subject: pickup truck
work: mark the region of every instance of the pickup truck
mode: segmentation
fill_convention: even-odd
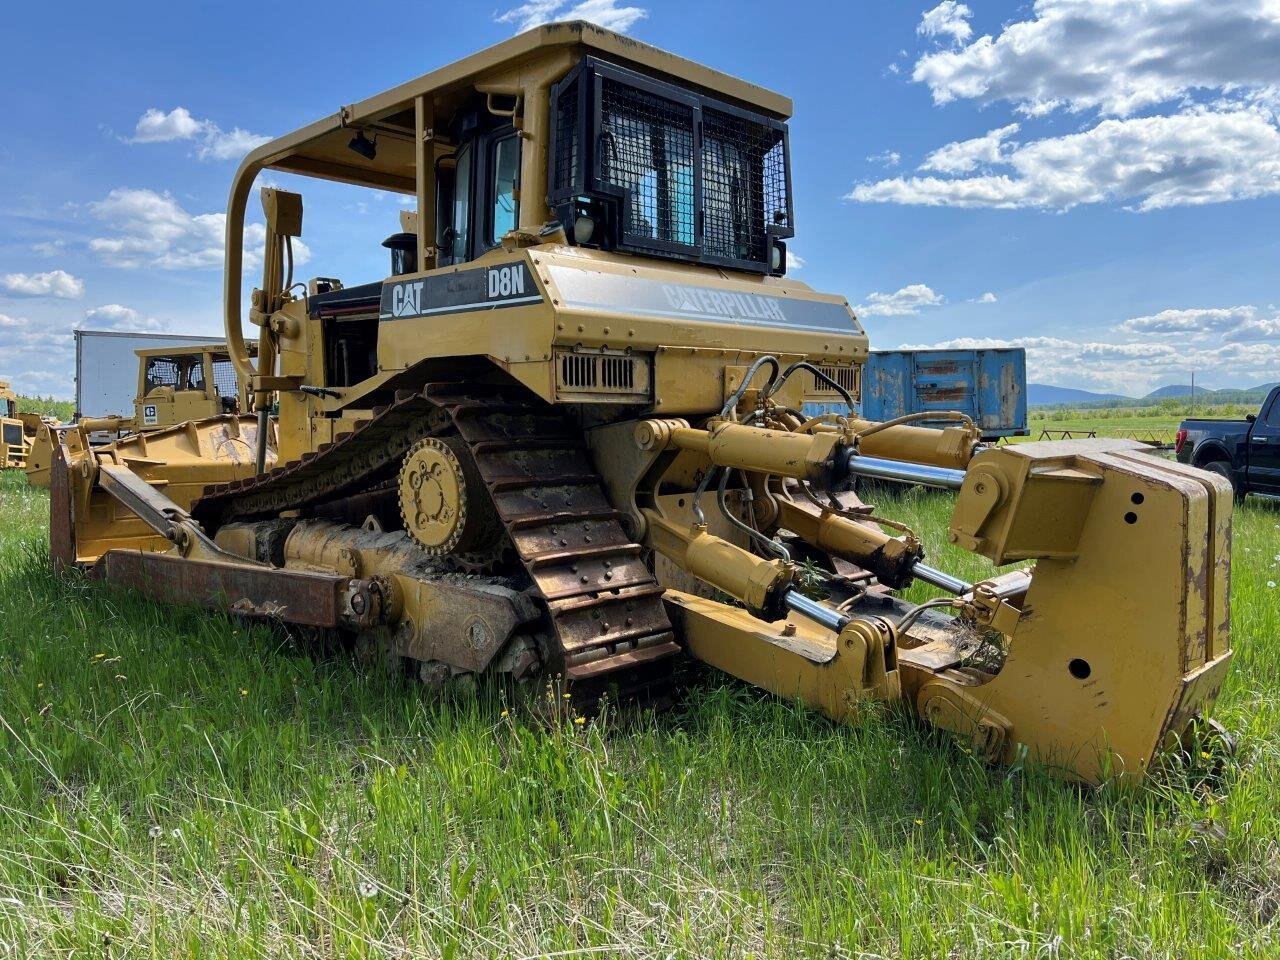
[[[1191,419],[1184,421],[1176,434],[1175,449],[1178,460],[1221,475],[1230,481],[1238,499],[1249,493],[1280,496],[1280,385],[1272,390],[1257,415],[1250,415],[1243,420]]]

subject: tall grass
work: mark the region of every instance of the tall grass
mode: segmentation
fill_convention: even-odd
[[[202,612],[163,609],[101,584],[46,573],[45,496],[5,473],[0,497],[0,955],[18,957],[988,957],[1272,957],[1280,953],[1277,732],[1280,613],[1280,509],[1248,504],[1237,517],[1235,624],[1237,664],[1217,713],[1241,740],[1239,758],[1221,781],[1194,782],[1172,770],[1138,790],[1080,789],[1025,770],[988,770],[944,735],[927,732],[895,710],[870,711],[858,726],[844,727],[711,673],[690,669],[688,693],[673,710],[551,726],[504,702],[496,691],[434,693],[355,655],[321,657],[276,634]],[[940,544],[948,506],[942,495],[901,495],[886,508]],[[933,560],[964,575],[979,572],[973,557],[943,545]]]

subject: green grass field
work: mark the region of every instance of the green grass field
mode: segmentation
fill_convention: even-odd
[[[782,957],[1262,958],[1280,955],[1280,558],[1280,508],[1252,502],[1237,513],[1234,621],[1237,662],[1217,714],[1239,738],[1239,754],[1220,782],[1171,768],[1137,789],[1085,789],[1050,780],[1034,769],[988,770],[945,736],[926,732],[896,710],[871,712],[859,726],[846,728],[713,675],[691,673],[692,689],[677,707],[655,714],[621,713],[601,723],[546,725],[491,693],[438,695],[351,655],[316,656],[271,632],[201,612],[158,608],[122,592],[78,579],[56,580],[46,571],[46,497],[9,472],[0,481],[0,957]],[[936,545],[947,520],[944,496],[914,493],[893,499],[885,513],[911,522]],[[982,569],[972,556],[944,548],[932,554],[939,565],[970,576]]]
[[[1030,410],[1028,420],[1029,435],[1025,440],[1038,440],[1043,430],[1048,430],[1055,440],[1059,431],[1069,431],[1082,436],[1092,430],[1100,437],[1154,438],[1171,442],[1180,423],[1191,416],[1207,418],[1243,419],[1246,413],[1258,413],[1258,405],[1245,405],[1237,403],[1217,404],[1198,403],[1192,412],[1187,400],[1166,400],[1158,404],[1137,407],[1121,405],[1095,408],[1043,407]]]

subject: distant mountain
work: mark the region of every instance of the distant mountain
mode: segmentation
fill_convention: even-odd
[[[1268,393],[1276,384],[1263,384],[1255,387],[1243,388],[1224,388],[1215,390],[1202,387],[1195,387],[1195,396],[1197,400],[1202,398],[1226,401],[1233,401],[1254,395]],[[1190,397],[1192,390],[1191,386],[1178,384],[1161,387],[1145,396],[1143,400],[1157,400],[1169,398],[1183,398]]]
[[[1164,400],[1189,398],[1191,394],[1190,385],[1176,384],[1163,386],[1140,398],[1136,398],[1044,384],[1028,383],[1027,388],[1028,405],[1032,407],[1043,406],[1105,407],[1110,406],[1142,406],[1155,405]],[[1271,383],[1247,388],[1226,388],[1215,390],[1197,386],[1195,390],[1196,402],[1239,403],[1259,402],[1278,384]]]
[[[1157,389],[1146,395],[1143,399],[1160,399],[1174,397],[1186,397],[1191,395],[1193,388],[1189,385],[1167,385]],[[1196,389],[1196,395],[1203,396],[1215,392],[1201,387]]]
[[[1088,403],[1104,403],[1132,399],[1120,395],[1098,393],[1084,390],[1037,383],[1028,383],[1027,388],[1028,406],[1041,406]]]

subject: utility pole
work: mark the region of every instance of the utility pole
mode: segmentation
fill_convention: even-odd
[[[1190,409],[1189,418],[1194,418],[1195,408],[1195,372],[1194,369],[1191,373]]]

